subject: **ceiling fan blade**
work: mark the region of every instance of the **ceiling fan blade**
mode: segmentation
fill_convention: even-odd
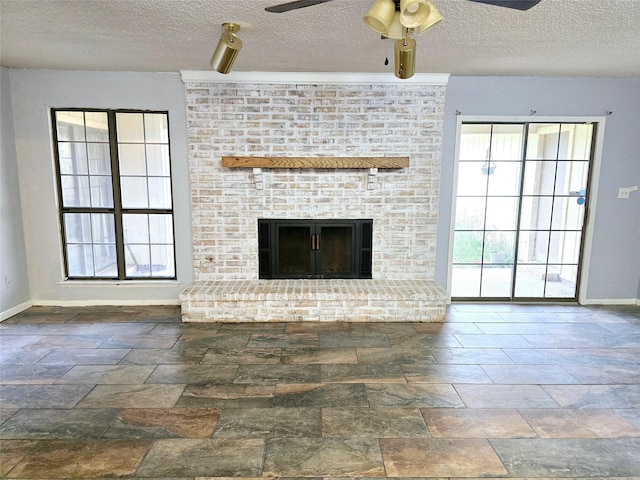
[[[487,4],[497,6],[515,9],[522,10],[527,10],[533,7],[538,4],[542,0],[468,0],[474,2]]]
[[[292,10],[306,7],[314,5],[328,2],[333,0],[298,0],[290,2],[269,7],[265,8],[266,12],[281,13],[286,12]]]

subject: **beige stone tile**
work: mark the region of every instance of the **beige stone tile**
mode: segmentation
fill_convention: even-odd
[[[508,476],[507,471],[487,440],[453,439],[432,439],[380,439],[380,446],[387,476],[392,477],[493,477]]]
[[[167,437],[206,438],[211,437],[220,416],[220,409],[210,408],[170,408],[166,409],[122,409],[102,437],[107,438],[158,438]]]
[[[40,442],[35,450],[29,453],[9,471],[8,475],[17,478],[32,478],[51,479],[70,478],[96,478],[109,476],[118,477],[132,475],[152,443],[147,440],[53,440]]]
[[[154,370],[154,366],[111,365],[77,365],[55,382],[58,384],[142,384],[151,374]]]
[[[443,438],[525,438],[536,437],[535,433],[516,409],[424,409],[420,410],[432,437]]]
[[[267,440],[267,445],[263,476],[268,477],[306,477],[310,476],[327,477],[380,477],[385,475],[377,439],[369,439],[307,438],[295,439],[277,438]]]
[[[187,476],[191,477],[208,475],[224,477],[235,476],[259,476],[262,469],[264,450],[264,439],[237,439],[174,439],[156,440],[137,472],[140,477],[164,477]]]
[[[429,437],[428,431],[418,409],[406,408],[323,408],[322,413],[322,436],[326,438],[331,437],[351,438],[355,437],[380,438]]]
[[[611,409],[534,409],[530,410],[522,410],[521,413],[541,438],[615,438],[627,436],[640,436],[640,430],[624,419],[615,411]]]
[[[185,385],[97,385],[78,405],[79,408],[166,408],[173,407],[184,390]]]
[[[32,452],[37,447],[38,442],[34,440],[10,440],[2,439],[0,442],[0,476],[5,478],[11,469],[26,456]]]

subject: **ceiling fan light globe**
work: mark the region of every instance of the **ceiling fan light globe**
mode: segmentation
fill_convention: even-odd
[[[430,8],[430,12],[428,16],[416,29],[419,35],[421,34],[431,27],[443,20],[444,18],[436,8],[435,6],[431,5]]]
[[[400,12],[395,12],[393,19],[390,24],[388,30],[385,35],[387,38],[398,39],[402,39],[404,36],[404,28],[400,21]]]
[[[400,20],[402,25],[408,28],[416,28],[423,22],[424,22],[429,15],[430,11],[430,3],[426,0],[401,0],[400,5]]]
[[[364,21],[368,28],[380,34],[385,35],[394,16],[395,10],[395,5],[393,0],[376,0],[375,2],[369,11],[364,17]]]

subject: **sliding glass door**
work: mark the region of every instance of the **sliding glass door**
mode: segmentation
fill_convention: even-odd
[[[594,125],[581,123],[463,123],[460,129],[451,293],[453,299],[486,299],[505,300],[528,299],[552,299],[577,300],[579,271],[586,212],[586,197],[593,147]]]

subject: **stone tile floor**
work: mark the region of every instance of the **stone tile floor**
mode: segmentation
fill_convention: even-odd
[[[0,324],[0,476],[4,478],[169,478],[264,477],[367,478],[467,478],[492,477],[535,478],[640,477],[640,307],[596,307],[457,304],[449,307],[446,323],[319,323],[181,324],[179,307],[32,308]]]

